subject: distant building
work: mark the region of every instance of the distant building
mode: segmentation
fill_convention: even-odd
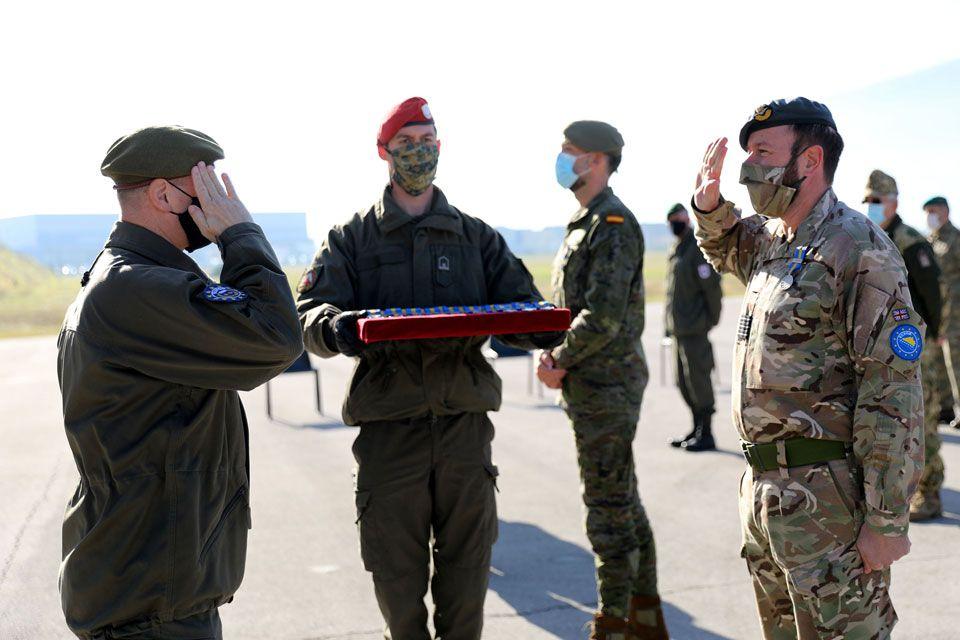
[[[0,219],[0,244],[30,257],[56,271],[66,274],[78,273],[87,267],[101,249],[118,216],[105,215],[37,215]],[[307,221],[305,213],[254,213],[254,219],[264,230],[283,266],[308,265],[315,251],[314,241],[307,235]],[[221,264],[219,252],[214,245],[192,253],[191,257],[202,267],[214,273],[218,272]]]

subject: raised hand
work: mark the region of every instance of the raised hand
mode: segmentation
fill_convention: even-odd
[[[190,172],[201,207],[190,205],[188,212],[197,224],[202,234],[212,241],[216,241],[220,234],[228,228],[236,224],[252,221],[252,217],[237,196],[236,192],[227,174],[222,174],[223,183],[221,183],[212,167],[200,161]]]
[[[697,176],[694,197],[694,204],[700,211],[711,212],[720,205],[720,177],[727,150],[727,137],[721,137],[709,145],[704,156],[700,170]]]

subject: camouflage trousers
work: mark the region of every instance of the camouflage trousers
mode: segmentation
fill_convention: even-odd
[[[944,463],[940,454],[941,442],[939,432],[940,392],[937,379],[937,362],[943,353],[934,341],[923,352],[921,363],[921,379],[924,397],[924,447],[925,453],[924,468],[918,487],[918,492],[927,497],[938,495],[944,481]]]
[[[638,492],[632,448],[639,413],[617,414],[570,415],[576,443],[583,498],[586,509],[586,532],[595,555],[599,609],[602,613],[619,617],[626,616],[630,595],[657,596],[656,556],[653,534]]]
[[[766,640],[811,640],[816,639],[881,640],[889,637],[897,618],[889,596],[890,571],[864,573],[862,559],[855,545],[864,518],[859,483],[845,460],[759,473],[748,468],[740,482],[740,513],[743,537],[742,555],[745,559],[753,582],[763,634]]]

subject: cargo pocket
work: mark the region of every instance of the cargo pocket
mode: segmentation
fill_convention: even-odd
[[[862,561],[855,545],[861,519],[851,512],[836,483],[832,471],[826,462],[810,466],[801,477],[795,477],[781,487],[779,509],[769,520],[771,549],[779,565],[784,569],[792,591],[809,598],[821,598],[838,594],[854,579],[862,575]]]
[[[356,511],[357,515],[356,522],[359,533],[361,557],[366,570],[370,572],[376,572],[381,568],[380,555],[380,544],[378,527],[371,511],[371,493],[367,491],[357,491],[356,496]]]
[[[228,502],[217,523],[211,533],[203,544],[197,561],[202,564],[207,558],[211,550],[220,538],[226,526],[236,518],[243,518],[245,528],[249,529],[251,525],[249,506],[247,500],[247,492],[246,487],[241,487]]]
[[[809,263],[789,288],[783,289],[784,279],[769,274],[764,284],[759,307],[765,311],[754,315],[747,349],[746,388],[797,392],[806,391],[820,391],[823,383],[826,346],[823,327],[826,320],[823,309],[822,283],[827,277],[826,267],[817,263]]]
[[[499,473],[498,467],[492,464],[484,464],[485,470],[493,486],[493,492],[490,493],[490,505],[488,511],[488,516],[487,545],[492,546],[497,541],[499,533],[499,527],[496,500],[496,493],[499,493],[498,481]]]

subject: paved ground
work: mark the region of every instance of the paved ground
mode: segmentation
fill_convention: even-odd
[[[342,359],[323,362],[323,392],[328,418],[312,414],[311,378],[305,374],[285,376],[274,384],[276,411],[285,423],[266,420],[263,388],[243,397],[251,418],[253,523],[246,578],[234,604],[222,608],[226,638],[307,639],[379,638],[380,621],[368,577],[360,565],[354,523],[350,447],[355,431],[338,423],[339,405],[350,363]],[[718,435],[722,452],[694,455],[670,450],[665,440],[688,429],[688,415],[674,387],[660,385],[660,306],[650,304],[646,343],[653,371],[635,444],[641,491],[657,536],[661,585],[673,638],[712,640],[758,638],[750,585],[738,554],[736,485],[743,468],[728,415],[730,338],[735,324],[736,301],[731,301],[715,334],[722,375]],[[495,459],[501,470],[500,539],[496,547],[486,611],[486,638],[581,638],[595,600],[592,559],[584,534],[572,437],[561,412],[550,402],[526,395],[525,362],[512,360],[498,363],[506,391],[503,409],[496,417]],[[76,481],[76,471],[63,434],[56,379],[54,339],[0,340],[0,582],[0,640],[70,638],[62,620],[57,591],[61,515]],[[948,484],[946,494],[947,518],[911,529],[915,550],[894,571],[894,598],[902,620],[897,638],[956,638],[955,604],[960,598],[960,554],[956,553],[960,520],[960,471],[960,435],[944,431]]]

